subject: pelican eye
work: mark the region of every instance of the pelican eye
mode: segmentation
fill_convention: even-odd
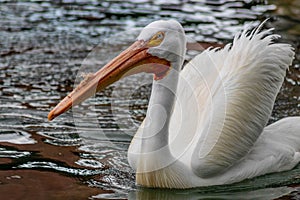
[[[153,35],[151,39],[149,40],[148,44],[151,48],[152,47],[160,45],[164,38],[164,32],[158,32],[154,35]]]

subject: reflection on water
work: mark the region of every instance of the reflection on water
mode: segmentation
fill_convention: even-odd
[[[156,190],[137,188],[134,184],[134,173],[127,163],[126,152],[132,136],[145,116],[151,85],[151,76],[143,75],[133,76],[115,84],[85,102],[52,122],[47,122],[47,112],[73,88],[73,84],[79,81],[89,73],[97,70],[134,40],[142,27],[155,20],[174,18],[182,23],[189,38],[199,41],[212,42],[228,42],[234,34],[250,23],[254,26],[269,16],[268,28],[274,26],[284,41],[294,45],[296,52],[296,59],[288,74],[278,98],[270,122],[275,121],[286,116],[300,115],[300,73],[299,56],[300,38],[299,19],[300,7],[298,1],[272,1],[268,4],[264,1],[163,1],[137,0],[125,1],[79,1],[72,0],[15,2],[0,0],[0,127],[0,173],[19,169],[52,172],[70,177],[90,188],[99,188],[94,195],[88,195],[95,199],[120,199],[124,198],[137,199],[248,199],[255,197],[259,199],[273,199],[289,193],[291,197],[299,195],[299,167],[291,171],[261,177],[229,186],[211,187],[192,190],[175,191],[171,190]],[[198,52],[190,51],[187,57],[189,59]],[[294,189],[289,186],[296,184]]]
[[[137,190],[129,193],[128,199],[133,200],[139,199],[140,200],[144,199],[147,200],[153,199],[176,200],[200,200],[204,199],[227,200],[239,200],[241,199],[246,200],[250,200],[254,199],[259,200],[263,200],[274,199],[290,193],[296,190],[286,187],[281,187],[279,188],[272,188],[260,189],[253,191],[231,192],[209,192],[201,193],[201,191],[195,190],[178,191],[168,190],[159,190],[159,191],[152,189]]]

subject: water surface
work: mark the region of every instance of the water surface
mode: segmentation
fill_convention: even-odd
[[[1,194],[14,188],[16,194],[26,187],[27,194],[23,192],[23,199],[30,199],[30,191],[34,188],[33,193],[40,199],[59,198],[100,199],[226,199],[275,199],[285,194],[287,199],[298,198],[300,168],[285,172],[265,176],[228,186],[209,187],[192,190],[156,190],[137,188],[134,183],[134,173],[127,163],[126,152],[132,136],[145,116],[151,85],[151,76],[145,75],[133,76],[111,86],[85,102],[52,122],[47,121],[47,114],[73,87],[75,82],[90,73],[97,70],[132,42],[142,27],[155,20],[173,18],[182,23],[189,38],[199,42],[229,43],[234,34],[250,24],[255,25],[269,17],[266,27],[276,27],[275,32],[282,36],[281,40],[295,46],[296,58],[289,70],[283,86],[277,98],[270,123],[287,116],[295,116],[300,114],[300,79],[299,54],[300,30],[299,26],[300,16],[300,6],[298,1],[196,1],[155,1],[145,0],[117,1],[81,1],[77,0],[41,1],[0,1],[0,163],[0,188]],[[198,52],[190,51],[186,60],[190,59]],[[58,188],[51,181],[63,182]],[[45,190],[47,195],[39,196]],[[31,181],[30,177],[40,177]],[[7,196],[12,199],[17,197]]]

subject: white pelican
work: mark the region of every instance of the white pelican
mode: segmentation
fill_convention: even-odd
[[[128,151],[128,161],[132,168],[136,170],[136,184],[147,187],[170,188],[189,188],[203,186],[228,184],[268,173],[284,171],[292,169],[300,160],[300,117],[288,117],[266,127],[275,99],[282,84],[288,67],[292,62],[294,55],[291,45],[273,42],[279,36],[271,33],[272,30],[260,31],[260,27],[252,31],[246,30],[235,36],[232,44],[227,45],[222,49],[208,49],[197,56],[182,69],[186,47],[186,39],[183,27],[175,20],[153,22],[143,29],[135,42],[127,49],[97,72],[86,79],[56,106],[48,115],[48,120],[52,119],[91,96],[95,93],[123,77],[142,72],[153,73],[154,77],[151,96],[145,120],[134,137]]]

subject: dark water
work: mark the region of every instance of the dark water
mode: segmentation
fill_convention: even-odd
[[[281,40],[294,45],[296,52],[296,58],[288,73],[277,100],[270,122],[289,116],[300,115],[300,56],[299,52],[300,42],[300,1],[233,1],[229,0],[209,1],[178,0],[172,1],[161,0],[101,1],[63,0],[47,1],[0,1],[0,158],[8,158],[11,162],[0,162],[0,171],[23,169],[27,170],[50,171],[79,180],[84,185],[99,188],[99,195],[87,196],[85,198],[104,199],[148,199],[249,199],[274,199],[288,193],[287,199],[298,198],[300,167],[290,171],[261,177],[229,186],[203,188],[195,190],[174,191],[142,189],[134,186],[134,173],[127,164],[126,152],[132,136],[144,117],[150,92],[151,76],[145,75],[133,76],[113,85],[86,102],[51,122],[47,122],[47,114],[73,87],[75,80],[80,80],[88,73],[96,70],[133,41],[141,28],[154,20],[174,18],[181,22],[188,36],[199,42],[210,42],[225,43],[230,41],[234,34],[249,24],[256,25],[266,18],[270,18],[266,26],[276,28],[276,32],[283,36]],[[63,150],[71,147],[77,151],[71,154],[75,159],[71,161],[58,160],[47,148]],[[40,145],[40,150],[30,150],[30,145]],[[196,53],[189,52],[188,60]],[[26,143],[29,150],[23,150]]]

